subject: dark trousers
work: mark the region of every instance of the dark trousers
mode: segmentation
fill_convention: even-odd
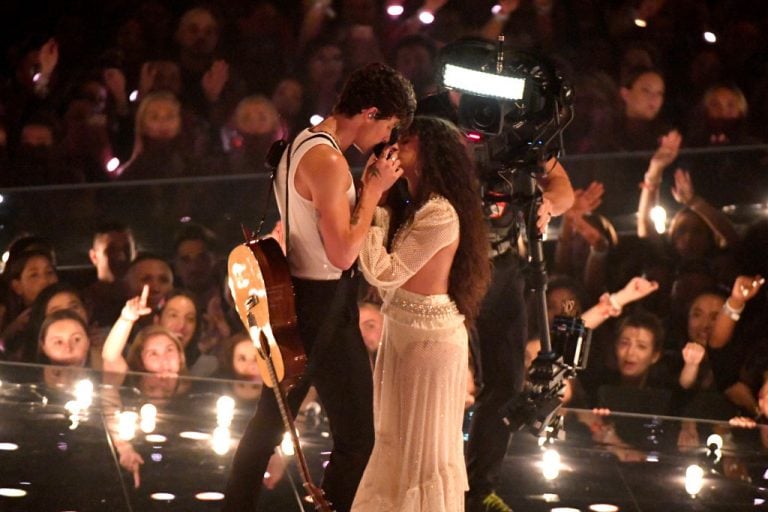
[[[525,281],[515,254],[508,252],[494,258],[491,284],[482,304],[476,324],[479,343],[482,374],[482,388],[478,396],[470,427],[466,455],[470,495],[482,497],[495,489],[510,437],[510,431],[502,421],[500,408],[522,390],[524,379],[524,356],[527,333],[527,321],[525,301]]]
[[[373,390],[369,359],[359,331],[356,297],[357,279],[344,278],[340,281],[311,281],[294,279],[299,332],[309,358],[308,377],[290,391],[287,400],[294,415],[312,384],[316,387],[328,418],[334,445],[323,479],[322,486],[335,511],[342,512],[349,510],[372,449],[374,440],[372,404]],[[256,413],[247,426],[236,452],[228,482],[223,510],[243,512],[256,510],[263,477],[269,459],[283,435],[284,428],[273,391],[264,386]],[[333,305],[335,298],[342,301],[341,305]]]

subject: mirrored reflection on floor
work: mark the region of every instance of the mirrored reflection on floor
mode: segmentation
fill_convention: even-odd
[[[214,379],[168,378],[130,373],[124,380],[89,370],[0,363],[0,511],[162,511],[219,510],[227,476],[238,440],[257,403],[260,385]],[[738,429],[718,421],[622,414],[601,417],[584,410],[564,410],[564,436],[546,441],[521,430],[513,437],[505,462],[499,494],[515,511],[616,510],[627,511],[686,510],[758,510],[768,501],[768,428]],[[263,493],[259,511],[314,510],[304,499],[298,474],[287,444],[272,461],[267,478],[272,489]],[[331,445],[327,423],[314,405],[298,415],[297,426],[312,475],[319,482]]]

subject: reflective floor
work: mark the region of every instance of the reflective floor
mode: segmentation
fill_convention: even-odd
[[[81,370],[0,363],[0,511],[202,511],[219,509],[232,456],[243,427],[254,410],[259,389],[249,384],[209,379],[165,379],[137,374],[123,378]],[[762,510],[768,495],[768,429],[733,429],[723,422],[638,415],[614,415],[603,419],[585,411],[564,411],[564,438],[545,443],[524,430],[514,435],[504,466],[500,495],[516,511],[654,511]],[[298,474],[289,454],[282,454],[288,468],[271,491],[264,492],[259,511],[310,511],[313,506],[303,501]],[[298,427],[311,471],[318,481],[331,444],[324,421],[310,409],[298,418]],[[132,472],[130,462],[143,459]],[[273,472],[279,474],[280,464],[272,465]]]

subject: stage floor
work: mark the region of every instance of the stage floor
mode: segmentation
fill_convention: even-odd
[[[226,479],[238,439],[256,404],[259,386],[214,379],[165,380],[137,374],[122,379],[85,370],[0,363],[0,511],[203,511],[220,509]],[[508,450],[499,494],[517,511],[731,511],[764,509],[768,494],[768,429],[736,429],[723,422],[629,414],[600,418],[587,411],[563,410],[565,438],[540,445],[540,439],[524,430],[515,434]],[[318,482],[331,445],[324,418],[312,410],[299,416],[297,424],[311,471]],[[305,502],[293,459],[283,454],[288,469],[274,489],[263,493],[259,511],[312,511],[312,505]],[[120,455],[135,452],[145,461],[135,474],[121,467]],[[716,453],[704,446],[712,433],[718,433],[724,446]],[[702,468],[697,477],[689,466]]]

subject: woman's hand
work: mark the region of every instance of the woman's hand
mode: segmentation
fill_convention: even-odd
[[[746,302],[750,300],[758,293],[765,281],[763,277],[759,275],[750,276],[744,275],[740,275],[735,279],[728,302],[731,307],[736,309],[740,309],[744,307]]]
[[[682,205],[687,206],[693,201],[695,194],[691,178],[689,172],[683,169],[678,168],[675,172],[674,177],[675,183],[671,189],[672,194],[675,200]]]
[[[705,348],[701,344],[694,342],[689,342],[682,348],[682,356],[685,364],[692,366],[699,366],[701,363],[706,353]]]
[[[138,454],[130,444],[126,444],[122,449],[118,449],[119,453],[119,462],[122,467],[133,474],[135,488],[139,488],[140,484],[140,466],[144,464],[144,461],[140,454]]]
[[[152,309],[147,306],[147,302],[149,293],[149,285],[144,285],[141,295],[128,300],[121,312],[120,318],[132,322],[136,322],[140,317],[151,313]]]
[[[660,181],[663,170],[677,158],[682,140],[681,134],[676,130],[671,130],[668,134],[661,137],[659,145],[650,162],[649,173]]]
[[[623,307],[630,303],[641,299],[657,290],[659,286],[658,282],[649,280],[643,277],[634,277],[627,283],[623,289],[615,293],[614,297],[619,306]]]

